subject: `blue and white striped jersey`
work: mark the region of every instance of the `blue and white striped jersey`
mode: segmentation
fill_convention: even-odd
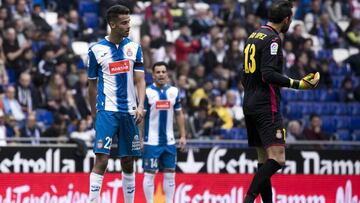
[[[178,88],[168,85],[164,86],[164,89],[159,89],[154,83],[146,88],[146,94],[144,107],[146,112],[144,128],[144,144],[153,145],[171,145],[175,144],[175,142],[173,126],[174,110],[178,111],[181,110],[181,106]]]
[[[134,82],[134,71],[144,71],[143,64],[143,59],[141,47],[140,45],[132,41],[128,38],[125,38],[117,45],[109,41],[107,37],[89,48],[88,55],[89,60],[88,67],[88,79],[98,79],[98,93],[96,106],[97,110],[102,110],[118,112],[131,113],[135,111],[137,106],[136,93]]]

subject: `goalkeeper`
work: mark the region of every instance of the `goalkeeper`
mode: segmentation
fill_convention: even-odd
[[[245,198],[244,203],[252,203],[260,193],[263,203],[272,203],[272,190],[270,178],[274,174],[285,165],[285,146],[286,133],[282,121],[282,117],[280,113],[280,87],[287,87],[297,89],[312,89],[316,87],[319,81],[320,77],[319,73],[311,73],[302,79],[298,80],[286,77],[282,74],[283,60],[281,40],[278,33],[286,33],[292,21],[292,4],[286,0],[279,0],[271,5],[268,15],[269,22],[251,34],[246,42],[244,50],[244,70],[242,80],[245,92],[243,109],[244,111],[248,135],[248,145],[256,148],[258,159],[258,169],[250,185]]]

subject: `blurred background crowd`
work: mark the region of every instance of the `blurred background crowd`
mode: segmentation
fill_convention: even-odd
[[[55,142],[64,142],[69,138],[73,140],[80,139],[90,145],[94,136],[93,123],[90,114],[87,87],[86,55],[88,46],[107,35],[107,25],[104,18],[107,8],[118,3],[128,6],[132,13],[133,30],[130,37],[142,44],[147,85],[152,83],[151,67],[154,62],[164,61],[170,64],[169,76],[172,84],[180,89],[183,108],[186,115],[188,137],[196,139],[247,139],[242,108],[243,92],[241,81],[243,48],[248,35],[267,22],[267,10],[272,0],[165,0],[138,1],[134,0],[75,0],[2,0],[0,8],[0,145],[16,145],[17,141],[4,141],[8,137],[21,137],[30,138],[27,142],[37,145],[40,137],[60,138]],[[311,72],[319,71],[321,74],[320,87],[313,91],[299,91],[283,88],[282,93],[284,123],[287,128],[288,141],[305,140],[360,140],[360,7],[360,0],[296,0],[294,4],[294,19],[289,32],[283,37],[284,73],[290,77],[299,79]]]

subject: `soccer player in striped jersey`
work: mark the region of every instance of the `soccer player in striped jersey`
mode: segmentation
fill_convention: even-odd
[[[106,18],[107,22],[111,29],[109,36],[90,47],[88,52],[89,62],[88,68],[89,86],[89,93],[91,109],[91,113],[95,123],[96,136],[94,146],[94,152],[96,155],[95,163],[90,176],[90,202],[95,203],[100,202],[100,193],[104,174],[106,170],[113,138],[117,136],[118,144],[117,156],[121,157],[122,177],[122,184],[125,203],[133,203],[135,191],[135,178],[133,166],[134,158],[141,155],[141,148],[139,130],[136,124],[142,121],[144,113],[143,107],[145,95],[145,84],[142,51],[140,45],[130,40],[128,37],[130,29],[130,12],[128,8],[120,5],[115,5],[107,10]]]
[[[173,126],[174,111],[175,112],[180,136],[179,144],[181,149],[183,150],[186,144],[186,136],[184,122],[184,116],[181,107],[179,95],[179,89],[171,85],[167,84],[168,80],[167,69],[168,65],[163,62],[157,62],[152,67],[154,83],[146,88],[146,92],[144,108],[146,112],[144,121],[143,136],[144,143],[143,150],[143,166],[145,174],[144,173],[143,187],[147,203],[153,203],[154,183],[155,174],[160,168],[163,173],[163,188],[166,199],[166,203],[172,203],[175,189],[176,150]]]

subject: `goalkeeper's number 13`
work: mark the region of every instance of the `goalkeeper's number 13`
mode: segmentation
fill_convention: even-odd
[[[245,55],[244,60],[244,68],[245,73],[254,73],[256,69],[255,53],[256,49],[255,44],[247,44],[246,48],[245,46],[244,55]]]

